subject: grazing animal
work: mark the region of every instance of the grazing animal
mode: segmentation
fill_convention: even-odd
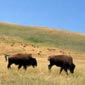
[[[18,69],[19,69],[23,66],[26,71],[28,65],[29,66],[33,66],[33,67],[37,66],[37,60],[36,59],[32,57],[32,54],[18,53],[19,54],[9,55],[5,54],[5,58],[7,62],[8,59],[8,63],[7,67],[8,69],[11,68],[12,63],[13,64],[18,65]]]
[[[71,56],[63,55],[52,55],[54,56],[49,56],[48,61],[51,63],[48,65],[48,69],[51,70],[52,66],[55,65],[59,67],[60,67],[60,75],[63,69],[64,70],[68,76],[68,70],[72,73],[74,73],[75,65],[73,64],[73,60]]]

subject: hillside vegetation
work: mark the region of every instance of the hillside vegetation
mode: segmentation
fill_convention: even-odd
[[[84,52],[85,50],[85,46],[84,48],[85,44],[85,35],[76,33],[74,33],[66,31],[52,29],[41,27],[34,27],[28,26],[30,27],[17,25],[12,24],[0,23],[0,41],[9,43],[16,42],[31,43],[35,43],[33,44],[48,46],[60,48],[65,49],[76,51],[80,52]]]
[[[17,25],[4,23],[0,23],[0,85],[85,85],[85,52],[85,35],[77,33],[74,33],[66,31],[60,30],[56,30],[51,28],[37,27],[31,27]],[[73,61],[76,66],[74,74],[71,74],[70,71],[68,77],[63,70],[62,75],[59,75],[59,70],[60,68],[55,66],[53,67],[52,68],[50,72],[48,69],[48,64],[49,64],[48,60],[48,56],[51,55],[57,54],[61,54],[63,53],[67,55],[70,53],[70,54],[73,58]],[[38,65],[36,68],[28,67],[25,71],[22,67],[19,71],[16,65],[12,65],[11,68],[12,69],[7,69],[7,66],[8,62],[6,62],[3,54],[12,54],[21,53],[31,53],[33,57],[35,57],[38,63]]]

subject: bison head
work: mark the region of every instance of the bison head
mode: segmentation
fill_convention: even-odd
[[[32,63],[31,63],[33,67],[37,66],[37,60],[34,58],[32,58]]]
[[[75,66],[76,65],[72,64],[70,66],[70,72],[73,73],[74,73]]]

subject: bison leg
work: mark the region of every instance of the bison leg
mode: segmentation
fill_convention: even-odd
[[[68,76],[68,73],[67,68],[64,68],[64,70]]]
[[[23,66],[21,65],[19,65],[18,68],[18,70]]]
[[[11,68],[11,62],[10,64],[9,62],[7,67],[8,69]]]
[[[60,70],[60,75],[63,69],[62,67]]]
[[[53,65],[51,64],[50,65],[49,63],[48,68],[50,71]]]
[[[26,71],[27,67],[27,66],[25,65],[23,66]]]

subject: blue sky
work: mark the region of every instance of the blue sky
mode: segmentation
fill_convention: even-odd
[[[56,28],[64,30],[69,30],[69,31],[85,33],[85,0],[0,0],[0,22],[8,22],[18,24],[30,26],[41,26],[45,27]]]

